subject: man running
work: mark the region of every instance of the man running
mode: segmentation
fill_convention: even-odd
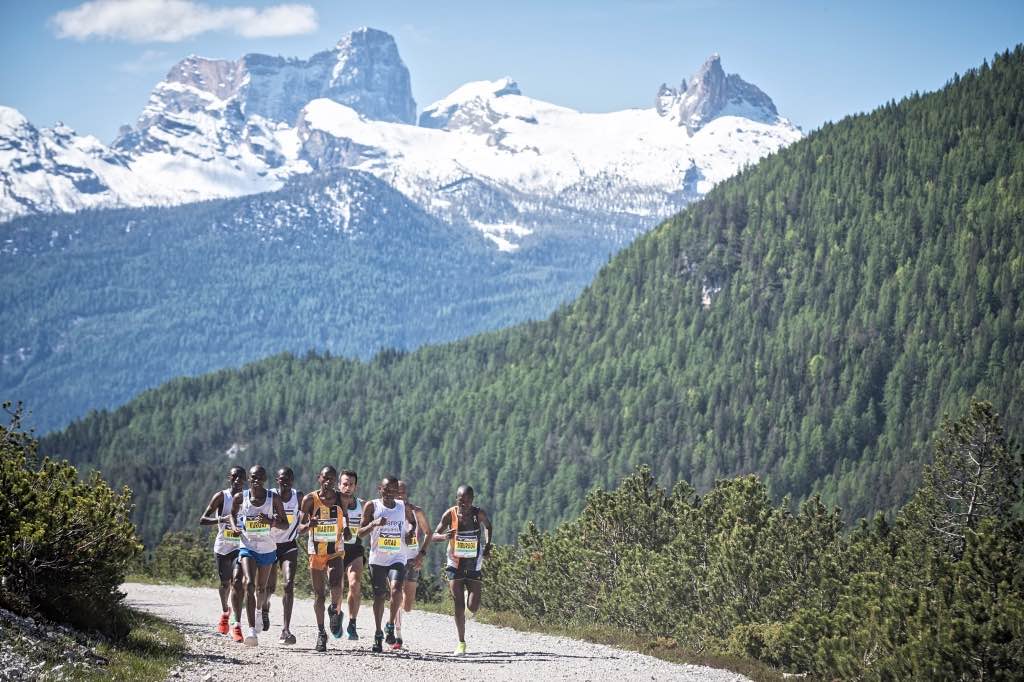
[[[404,480],[398,480],[398,486],[397,499],[405,503],[407,507],[411,509],[416,519],[416,530],[407,546],[406,569],[402,587],[401,608],[397,613],[395,624],[395,643],[391,646],[395,650],[401,649],[403,644],[402,631],[402,612],[411,612],[415,604],[416,594],[420,572],[420,565],[413,562],[418,556],[421,562],[432,539],[428,532],[430,525],[425,514],[422,509],[408,501],[408,487]]]
[[[387,643],[395,644],[394,623],[401,599],[401,586],[406,568],[407,544],[415,533],[416,520],[412,511],[402,502],[396,499],[398,478],[392,474],[384,477],[379,487],[380,498],[366,502],[363,509],[362,524],[358,532],[360,537],[371,536],[369,558],[374,598],[374,615],[376,627],[372,651],[377,654],[383,651],[382,641],[385,635],[381,628],[385,600],[391,592],[390,617],[387,626]],[[417,557],[414,562],[416,569],[420,564],[421,557]],[[391,590],[387,583],[391,579]]]
[[[364,568],[364,547],[358,535],[353,532],[345,542],[344,568],[347,579],[349,619],[347,627],[348,640],[358,640],[356,620],[361,603],[361,578]],[[365,500],[357,497],[358,477],[354,470],[341,470],[338,486],[341,497],[341,505],[347,516],[347,526],[351,529],[360,529]]]
[[[331,634],[336,638],[340,638],[342,633],[342,612],[340,606],[342,597],[344,568],[344,540],[348,535],[344,511],[341,506],[341,497],[337,490],[337,471],[332,465],[322,467],[318,476],[319,490],[306,494],[301,503],[301,522],[299,533],[309,531],[308,547],[311,581],[314,594],[314,611],[318,627],[318,634],[315,651],[326,652],[327,636],[324,627],[324,608],[328,585],[331,593],[331,601],[328,611]]]
[[[290,631],[290,623],[294,601],[294,585],[296,564],[299,551],[297,541],[299,518],[299,510],[302,493],[293,488],[294,474],[290,467],[281,467],[276,474],[277,487],[273,491],[280,497],[288,522],[288,529],[282,531],[275,528],[272,532],[276,543],[277,561],[272,567],[267,589],[267,597],[263,604],[262,617],[263,632],[269,630],[270,624],[269,612],[270,598],[276,590],[277,578],[279,570],[283,579],[282,610],[283,625],[279,643],[286,645],[295,644],[296,638]]]
[[[221,615],[216,630],[221,634],[228,634],[229,628],[235,641],[242,641],[243,637],[237,621],[229,623],[229,619],[234,621],[233,614],[239,612],[242,593],[242,576],[241,567],[237,560],[240,544],[240,535],[231,528],[230,519],[233,496],[243,489],[246,473],[243,467],[235,466],[229,470],[228,477],[229,487],[215,493],[199,521],[200,526],[217,525],[218,531],[214,544],[214,552],[220,584],[219,591],[221,606]],[[231,607],[236,601],[238,606]]]
[[[244,640],[245,646],[257,646],[258,642],[255,624],[255,611],[261,609],[267,597],[266,590],[272,565],[276,562],[276,543],[271,533],[272,527],[282,530],[288,529],[287,519],[280,497],[266,488],[267,473],[264,467],[256,465],[249,469],[249,488],[234,495],[230,520],[232,529],[241,533],[241,546],[239,555],[243,576],[243,585],[246,592],[246,611],[248,631]],[[239,612],[235,619],[242,619]]]
[[[489,518],[485,511],[473,505],[474,493],[472,486],[462,485],[457,490],[457,504],[445,512],[435,530],[433,540],[438,541],[448,541],[448,553],[445,573],[454,602],[455,619],[459,642],[454,653],[458,655],[466,654],[465,629],[465,612],[467,604],[464,591],[469,591],[468,608],[473,616],[479,608],[481,595],[483,559],[490,554],[493,531]],[[481,529],[486,530],[486,541],[481,547]]]

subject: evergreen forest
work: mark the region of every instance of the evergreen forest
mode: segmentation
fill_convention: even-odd
[[[312,347],[333,355],[367,358],[383,347],[411,349],[547,316],[559,302],[575,296],[605,261],[611,245],[595,238],[592,250],[570,248],[580,238],[552,236],[513,253],[502,253],[471,228],[452,227],[431,217],[385,183],[359,171],[340,171],[298,179],[277,192],[170,207],[85,211],[75,214],[26,217],[0,225],[0,284],[8,296],[0,310],[0,397],[28,405],[25,424],[46,433],[93,409],[110,408],[171,379],[244,364],[281,352],[303,353]]]
[[[41,440],[41,450],[133,488],[140,535],[150,547],[167,531],[190,527],[233,463],[290,464],[306,489],[324,462],[359,470],[367,497],[382,474],[392,470],[411,482],[411,498],[435,516],[450,503],[457,485],[470,482],[495,522],[498,540],[511,541],[530,521],[545,530],[580,515],[593,488],[611,489],[639,465],[649,466],[652,484],[666,488],[685,480],[701,495],[721,479],[757,473],[767,495],[797,507],[818,495],[824,508],[840,507],[843,522],[902,507],[917,489],[942,415],[961,413],[974,397],[992,404],[1010,438],[1021,435],[1024,375],[1024,49],[1018,46],[928,94],[919,94],[831,124],[737,175],[615,256],[575,302],[561,306],[547,319],[411,352],[384,350],[368,361],[313,354],[281,354],[235,369],[171,381],[116,410],[96,412]]]

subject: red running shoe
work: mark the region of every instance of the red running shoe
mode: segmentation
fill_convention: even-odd
[[[243,642],[244,638],[241,631],[240,625],[236,623],[231,629],[231,635],[232,639],[236,642]]]
[[[224,612],[221,616],[218,624],[216,630],[219,634],[225,635],[228,634],[229,628],[229,612]]]

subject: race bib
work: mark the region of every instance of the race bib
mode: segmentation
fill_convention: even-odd
[[[250,537],[263,536],[269,535],[271,527],[269,523],[262,523],[255,519],[248,519],[247,517],[244,524],[246,535]]]
[[[361,525],[362,514],[353,514],[349,513],[348,515],[349,527],[353,529],[358,529]],[[356,544],[359,539],[355,532],[353,532],[345,542],[347,544]]]
[[[418,549],[419,547],[418,533],[414,533],[414,534],[411,540],[407,542],[407,548],[411,550],[414,549]]]
[[[326,523],[322,521],[314,528],[314,541],[323,543],[336,542],[338,533],[338,526],[336,522]]]
[[[377,547],[378,551],[388,554],[395,554],[401,551],[401,538],[399,534],[387,534],[383,531],[378,535]]]
[[[478,555],[478,538],[474,536],[461,536],[457,535],[455,541],[454,557],[459,558],[476,558]]]
[[[222,537],[225,542],[231,544],[238,544],[240,541],[240,537],[241,535],[239,531],[235,531],[228,528],[224,529]]]
[[[294,522],[294,514],[292,513],[287,513],[286,515],[289,526],[291,526]]]

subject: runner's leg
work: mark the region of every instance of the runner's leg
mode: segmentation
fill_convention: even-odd
[[[294,601],[294,580],[295,576],[297,552],[290,552],[281,562],[280,568],[283,579],[282,608],[283,630],[286,633],[290,633],[290,623]]]
[[[243,576],[243,585],[246,601],[246,611],[247,623],[250,628],[255,627],[256,594],[257,578],[258,571],[256,561],[251,557],[244,557],[240,559]]]
[[[454,615],[458,636],[460,642],[465,642],[465,606],[464,583],[463,579],[452,579],[449,584],[454,603]]]

